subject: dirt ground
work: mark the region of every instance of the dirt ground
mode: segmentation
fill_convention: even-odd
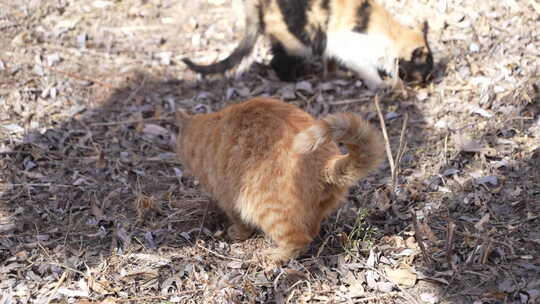
[[[340,111],[355,111],[381,126],[374,99],[357,78],[345,72],[324,78],[316,62],[313,73],[296,83],[280,83],[268,67],[268,50],[262,41],[245,72],[202,79],[186,69],[180,58],[188,56],[197,62],[211,62],[232,51],[242,32],[242,17],[232,10],[240,5],[229,0],[40,0],[14,1],[0,0],[0,303],[507,303],[540,303],[540,4],[534,0],[467,1],[461,0],[382,1],[405,25],[430,20],[430,41],[436,62],[433,82],[425,87],[408,87],[380,96],[380,105],[396,167],[394,179],[390,160],[351,190],[345,205],[324,222],[320,236],[303,256],[279,269],[258,261],[258,253],[272,244],[260,234],[244,242],[230,242],[224,235],[227,224],[224,216],[183,170],[170,146],[175,130],[172,113],[178,106],[196,112],[216,111],[229,104],[262,95],[275,96],[294,103],[317,116]]]

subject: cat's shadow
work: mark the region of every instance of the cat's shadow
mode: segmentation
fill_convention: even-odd
[[[228,223],[222,213],[211,203],[205,218],[206,205],[208,201],[194,181],[183,175],[183,166],[177,161],[170,143],[171,136],[177,131],[172,115],[177,106],[196,111],[215,111],[232,102],[248,99],[237,95],[225,97],[235,83],[227,78],[196,82],[163,76],[157,77],[144,73],[136,73],[128,77],[123,85],[114,89],[96,87],[97,96],[107,96],[97,101],[89,98],[81,105],[86,111],[76,113],[68,119],[58,122],[44,131],[29,128],[21,142],[10,144],[8,150],[1,152],[3,164],[2,175],[7,185],[0,192],[0,208],[8,217],[12,228],[1,242],[8,250],[2,250],[0,254],[6,258],[21,248],[38,245],[52,250],[60,244],[71,252],[78,252],[84,256],[76,267],[99,263],[102,255],[117,249],[126,252],[141,245],[146,250],[154,250],[162,247],[179,248],[193,245],[197,237],[230,242],[225,236],[214,236],[226,230]],[[326,223],[320,236],[311,244],[303,259],[316,253],[322,256],[331,256],[340,252],[337,242],[319,252],[328,234],[337,239],[337,233],[328,232]],[[332,111],[373,112],[373,105],[364,103],[352,104],[342,106],[326,105]],[[421,121],[421,112],[409,107],[400,110],[409,112]],[[259,78],[247,78],[246,83],[255,86]],[[376,176],[383,177],[387,173],[384,168]],[[400,126],[392,122],[389,127],[397,130]],[[383,98],[382,107],[388,106]],[[199,233],[202,222],[203,233]],[[421,142],[421,135],[416,138]]]

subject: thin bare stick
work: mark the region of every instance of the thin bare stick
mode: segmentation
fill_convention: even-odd
[[[356,103],[363,102],[369,100],[369,97],[367,96],[364,98],[359,98],[351,99],[341,100],[330,102],[328,103],[331,105],[344,105]]]
[[[84,277],[88,276],[85,273],[75,269],[63,264],[54,262],[47,262],[47,264],[58,266],[63,268],[67,270],[65,271],[71,271],[75,273],[77,273]]]
[[[513,247],[509,244],[505,242],[501,241],[498,241],[490,238],[490,241],[495,244],[499,244],[504,246],[508,248],[511,256],[515,256],[515,251]],[[483,239],[484,237],[485,236],[480,236],[469,233],[463,232],[459,232],[459,230],[456,234],[474,238],[479,239]]]
[[[68,224],[66,233],[65,234],[63,246],[66,247],[67,242],[70,232],[72,225],[73,214],[72,213],[73,208],[70,207],[69,210]]]
[[[177,291],[179,292],[170,293],[165,295],[147,296],[143,297],[125,298],[114,299],[114,302],[126,302],[131,301],[136,302],[155,299],[165,299],[172,296],[186,295],[189,294],[196,293],[203,290],[204,289],[195,289],[197,290]]]
[[[391,200],[395,201],[397,181],[397,170],[396,168],[399,164],[400,154],[404,145],[403,140],[407,122],[407,117],[405,120],[402,129],[400,142],[400,146],[395,160],[393,156],[384,119],[380,106],[379,101],[379,95],[375,95],[375,104],[379,118],[385,142],[386,151],[390,166],[392,179],[391,192]],[[399,212],[397,203],[391,205],[392,210],[397,217],[401,219],[407,219],[404,215]]]
[[[422,232],[419,227],[417,215],[415,211],[412,211],[412,218],[413,226],[415,233],[415,237],[418,244],[422,252],[423,256],[425,262],[431,264],[432,261],[426,250],[423,239],[424,237]]]
[[[456,225],[453,221],[449,221],[447,229],[446,240],[445,250],[447,258],[448,263],[452,266],[453,269],[455,269],[455,265],[452,262],[453,249],[455,234]]]
[[[487,233],[484,238],[484,241],[482,245],[482,251],[480,261],[481,264],[486,264],[487,262],[487,260],[492,248],[492,242]]]
[[[405,113],[404,119],[401,130],[399,146],[395,161],[394,167],[395,169],[394,176],[392,176],[393,185],[397,185],[397,177],[399,173],[399,169],[400,167],[399,165],[404,154],[406,148],[407,142],[405,138],[405,132],[407,127],[408,119],[408,113]]]
[[[173,120],[170,118],[149,118],[147,119],[137,119],[120,121],[112,122],[106,122],[94,123],[89,126],[93,126],[91,127],[99,126],[109,126],[113,125],[132,124],[144,122],[159,121],[164,121]]]
[[[392,176],[392,178],[395,174],[395,164],[391,149],[387,131],[384,119],[379,103],[379,94],[375,95],[375,104],[379,118],[385,142],[385,145],[387,156],[388,157]]]
[[[361,298],[349,300],[347,300],[340,303],[361,303],[370,302],[376,300],[381,300],[387,298],[396,297],[398,296],[403,297],[400,292],[391,292],[387,293],[378,295]]]
[[[144,77],[140,85],[134,90],[130,94],[126,99],[128,102],[141,90],[146,82],[147,78],[148,77]]]
[[[7,183],[9,184],[4,184],[0,185],[0,187],[14,187],[18,186],[37,187],[48,187],[52,186],[63,187],[75,187],[72,185],[59,184],[45,183],[26,183],[28,184],[21,183],[17,184]]]
[[[198,242],[197,242],[196,246],[214,255],[223,259],[226,259],[234,261],[242,262],[246,262],[246,261],[239,259],[222,255],[203,246]]]
[[[273,287],[276,292],[278,288],[277,287],[279,280],[285,273],[286,272],[282,269],[280,269],[280,272],[276,277],[273,282]]]
[[[72,78],[84,81],[92,82],[111,89],[117,89],[114,85],[104,82],[75,74],[68,72],[63,71],[52,67],[46,66],[44,66],[45,68],[58,73],[62,74],[71,78]]]
[[[66,278],[68,273],[67,271],[64,271],[62,275],[56,284],[55,288],[52,290],[47,301],[47,304],[51,303],[51,302],[56,294],[60,286],[62,285]]]
[[[206,206],[205,209],[203,216],[203,217],[200,224],[198,233],[197,234],[196,239],[199,240],[199,238],[203,229],[206,219],[207,215],[209,210],[210,200],[207,200]]]

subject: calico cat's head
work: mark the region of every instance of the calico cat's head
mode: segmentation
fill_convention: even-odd
[[[428,29],[428,25],[427,21],[423,23],[421,30],[414,30],[409,33],[409,35],[404,35],[406,38],[406,45],[402,49],[402,53],[398,61],[399,67],[399,77],[406,82],[420,83],[424,83],[430,79],[434,64],[431,49],[430,49],[427,37]]]

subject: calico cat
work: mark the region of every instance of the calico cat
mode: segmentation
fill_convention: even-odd
[[[277,248],[271,249],[267,253],[273,261],[281,263],[297,256],[318,234],[321,221],[340,205],[348,189],[371,170],[378,166],[384,155],[384,146],[379,131],[354,113],[340,113],[327,116],[317,121],[308,113],[293,105],[272,98],[256,98],[226,108],[216,113],[191,115],[182,110],[177,111],[176,118],[179,129],[175,151],[186,168],[217,201],[232,223],[226,232],[231,239],[240,240],[248,238],[255,228],[259,228],[277,244]],[[341,154],[336,142],[343,143],[348,150],[348,154]]]
[[[379,74],[379,70],[393,76],[397,76],[396,66],[401,78],[407,81],[425,82],[433,69],[433,57],[427,41],[427,21],[421,29],[414,29],[401,25],[383,6],[372,0],[244,0],[246,25],[243,39],[230,56],[216,63],[208,65],[197,65],[187,58],[182,59],[189,68],[201,74],[221,73],[234,67],[246,56],[251,53],[260,34],[269,37],[272,47],[273,57],[270,64],[281,80],[290,81],[298,77],[297,73],[302,64],[303,58],[314,56],[333,59],[354,71],[363,79],[369,89],[373,91],[385,86]]]

